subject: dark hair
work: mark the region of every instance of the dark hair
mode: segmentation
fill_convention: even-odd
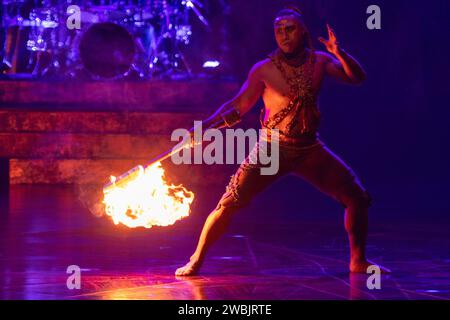
[[[301,11],[297,7],[293,6],[287,6],[285,7],[279,11],[277,13],[274,18],[275,19],[279,17],[289,15],[293,15],[300,19],[303,23],[303,19]]]
[[[304,22],[303,16],[300,9],[298,7],[291,5],[289,5],[278,11],[274,18],[274,20],[280,17],[285,16],[293,16],[300,21],[300,22],[305,30],[305,39],[308,47],[313,51],[313,47],[311,38],[310,33],[305,23]]]

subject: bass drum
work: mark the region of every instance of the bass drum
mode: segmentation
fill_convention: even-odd
[[[84,68],[96,79],[114,79],[123,77],[131,68],[135,57],[135,42],[132,35],[123,27],[113,23],[107,22],[92,24],[81,36],[79,44],[79,57]]]

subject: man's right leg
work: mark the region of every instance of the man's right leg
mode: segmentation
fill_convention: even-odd
[[[210,213],[204,225],[195,251],[186,265],[176,270],[175,274],[181,276],[188,276],[196,274],[202,265],[206,253],[213,243],[221,237],[225,232],[233,215],[240,209],[244,207],[258,194],[280,177],[287,174],[280,169],[276,175],[261,175],[259,164],[250,164],[248,157],[241,165],[237,171],[231,178],[230,182],[226,189],[216,208]]]
[[[184,266],[176,270],[175,274],[179,276],[187,276],[196,274],[200,268],[204,260],[207,251],[213,243],[219,239],[225,232],[230,222],[232,216],[238,209],[238,207],[234,206],[227,207],[223,206],[220,203],[208,216],[202,229],[195,252],[190,258],[190,261]]]

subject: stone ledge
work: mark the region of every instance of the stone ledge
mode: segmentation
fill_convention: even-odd
[[[156,80],[140,82],[76,82],[10,81],[0,80],[0,106],[9,106],[16,107],[23,104],[33,104],[38,107],[49,108],[49,106],[60,106],[61,108],[74,107],[78,110],[93,110],[97,109],[139,111],[159,111],[167,109],[186,110],[213,110],[234,96],[239,89],[239,84],[235,82],[203,80],[175,81],[164,81]]]
[[[10,184],[101,184],[106,183],[111,175],[117,176],[127,171],[137,165],[145,163],[148,159],[130,159],[112,160],[108,159],[98,160],[64,160],[44,159],[26,160],[12,159],[10,162]],[[169,182],[176,184],[181,183],[186,186],[192,185],[197,186],[223,186],[227,184],[231,174],[234,172],[235,167],[228,165],[217,165],[213,166],[199,165],[175,165],[168,160],[162,163]]]
[[[194,120],[201,120],[208,114],[204,113],[192,113],[188,112],[180,113],[158,112],[83,112],[75,111],[69,112],[65,111],[53,112],[18,110],[11,110],[7,111],[0,111],[0,132],[23,132],[38,133],[42,132],[49,133],[111,133],[142,134],[170,134],[175,128],[192,128]]]
[[[0,134],[0,156],[7,158],[48,159],[112,159],[135,158],[145,158],[149,159],[167,150],[176,144],[170,141],[170,135],[133,135],[123,134],[119,135],[111,134],[55,134],[25,133],[3,134]]]

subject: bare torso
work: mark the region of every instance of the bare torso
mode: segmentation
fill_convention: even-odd
[[[284,108],[290,103],[289,91],[290,87],[280,71],[268,57],[267,59],[260,61],[257,65],[264,87],[262,97],[265,108],[264,121]],[[315,96],[318,96],[325,73],[325,66],[326,60],[321,52],[316,52],[316,56],[312,80],[312,89]],[[283,66],[288,73],[292,72],[292,68],[283,62]],[[280,123],[281,128],[284,123],[290,119],[286,119]]]

